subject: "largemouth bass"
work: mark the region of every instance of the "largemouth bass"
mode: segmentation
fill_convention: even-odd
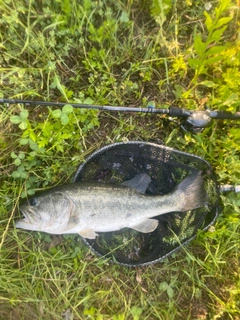
[[[203,177],[199,174],[194,173],[183,180],[171,193],[161,196],[151,196],[144,194],[151,180],[147,174],[140,174],[131,180],[123,183],[123,185],[112,185],[85,183],[86,182],[63,185],[59,187],[53,188],[39,195],[29,199],[19,207],[25,218],[16,222],[16,227],[29,230],[41,231],[53,234],[68,234],[79,233],[83,238],[95,239],[99,232],[107,232],[119,230],[126,228],[131,228],[143,233],[148,233],[154,231],[158,225],[158,220],[151,218],[170,212],[183,212],[205,206],[207,203],[207,195],[205,190]]]

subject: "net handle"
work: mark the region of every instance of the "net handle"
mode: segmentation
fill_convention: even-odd
[[[232,191],[236,193],[240,192],[240,185],[235,185],[237,186],[231,185],[225,184],[227,185],[221,185],[220,188],[220,192],[227,192]]]

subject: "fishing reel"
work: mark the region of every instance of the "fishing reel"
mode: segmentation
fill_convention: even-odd
[[[194,133],[202,132],[206,127],[209,127],[212,121],[210,116],[210,112],[207,110],[205,111],[196,111],[192,112],[190,116],[189,116],[183,121],[182,122],[181,126],[184,131],[190,131]]]
[[[173,106],[168,109],[169,111],[168,115],[172,117],[176,117],[182,119],[180,124],[181,128],[185,131],[196,133],[202,132],[203,130],[211,125],[212,119],[226,120],[227,119],[236,120],[240,118],[240,112],[235,113],[237,114],[232,114],[231,112],[223,111],[212,111],[207,108],[207,106],[205,110],[188,110]]]
[[[187,132],[191,132],[195,133],[202,132],[206,127],[210,126],[210,125],[212,121],[211,115],[209,110],[188,110],[173,106],[169,108],[169,115],[172,117],[182,118],[180,125],[183,130]]]

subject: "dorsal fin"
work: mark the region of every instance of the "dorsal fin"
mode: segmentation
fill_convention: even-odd
[[[134,189],[140,193],[144,194],[151,181],[151,179],[149,175],[145,173],[140,173],[142,174],[137,174],[133,179],[123,182],[122,185],[130,188]]]

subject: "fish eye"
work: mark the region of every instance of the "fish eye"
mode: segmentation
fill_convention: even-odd
[[[29,204],[32,206],[35,206],[37,203],[37,199],[36,198],[32,198],[29,200]]]

